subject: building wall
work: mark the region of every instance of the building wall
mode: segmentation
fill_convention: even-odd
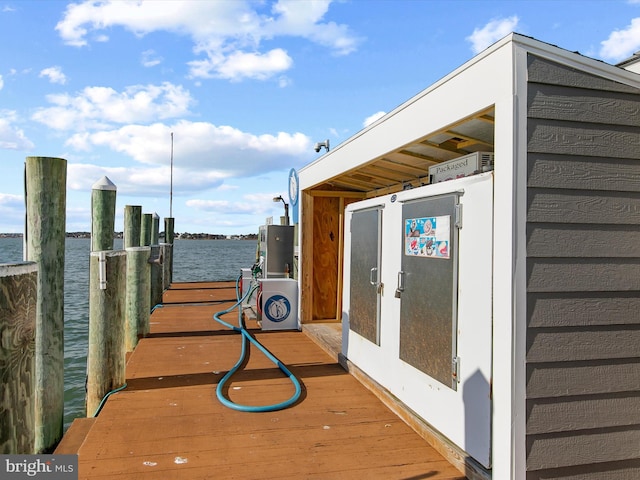
[[[527,145],[527,278],[526,431],[527,479],[578,478],[640,479],[640,89],[589,74],[528,54]]]

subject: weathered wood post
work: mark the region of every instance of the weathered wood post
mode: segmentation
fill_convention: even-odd
[[[126,256],[127,260],[126,271],[126,281],[127,285],[126,294],[126,317],[125,340],[125,348],[127,352],[133,351],[138,342],[138,335],[145,336],[149,333],[150,301],[150,282],[151,266],[149,262],[151,247],[145,246],[143,247],[130,247],[126,248]]]
[[[126,255],[125,251],[110,251],[90,252],[90,282],[89,341],[87,363],[87,393],[86,400],[87,416],[93,416],[106,394],[124,385],[125,379],[125,342],[124,333],[125,303]]]
[[[2,341],[0,343],[0,377],[2,381],[2,396],[0,396],[0,454],[33,454],[35,445],[35,387],[36,383],[35,364],[37,289],[38,265],[34,263],[26,263],[0,266],[0,329]]]
[[[140,238],[140,246],[147,246],[151,245],[151,233],[153,225],[153,215],[145,213],[146,214],[142,214],[142,218]]]
[[[36,319],[36,340],[35,439],[34,452],[39,453],[52,449],[62,437],[64,412],[64,282],[65,223],[67,164],[65,159],[46,157],[26,157],[25,168],[26,225],[25,231],[24,254],[26,260],[35,262],[38,266]]]
[[[166,217],[164,218],[165,232],[165,243],[173,244],[174,242],[175,235],[174,230],[174,225],[175,219],[171,217]]]
[[[108,177],[105,176],[92,185],[92,220],[91,243],[91,251],[112,250],[114,243],[114,236],[115,214],[117,188]]]
[[[173,276],[174,240],[175,236],[174,229],[174,218],[170,217],[165,217],[164,221],[165,229],[165,243],[170,244],[171,248],[170,258],[164,260],[169,263],[165,271],[165,276],[168,271],[168,278],[165,278],[165,284],[167,289],[171,285]]]
[[[162,267],[162,291],[166,290],[170,287],[171,283],[171,272],[170,268],[172,263],[173,249],[173,245],[166,243],[162,243],[159,245],[161,253],[161,256],[163,260]]]
[[[163,285],[163,265],[164,259],[162,253],[161,245],[151,245],[151,253],[149,261],[150,263],[150,302],[151,308],[162,303]]]
[[[123,248],[136,247],[140,246],[141,232],[142,210],[141,206],[126,205],[124,211],[124,231]]]
[[[162,303],[163,283],[163,272],[164,270],[163,265],[164,261],[163,250],[159,244],[159,217],[157,213],[153,213],[151,216],[151,233],[150,237],[151,247],[151,264],[150,297],[151,307]]]
[[[159,216],[156,212],[152,216],[152,224],[151,237],[150,242],[151,240],[151,245],[158,245],[159,243]]]

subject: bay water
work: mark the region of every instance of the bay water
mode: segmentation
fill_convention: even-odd
[[[87,238],[67,238],[65,244],[65,267],[64,338],[64,362],[65,408],[64,421],[66,430],[74,418],[86,416],[84,405],[85,399],[86,363],[88,343],[89,305],[89,262],[91,241]],[[240,268],[250,268],[256,259],[256,241],[246,240],[185,240],[175,239],[173,252],[174,260],[173,282],[188,282],[236,280],[240,274]],[[0,238],[0,264],[21,262],[23,258],[23,245],[22,238]],[[122,239],[115,239],[114,249],[122,249]]]

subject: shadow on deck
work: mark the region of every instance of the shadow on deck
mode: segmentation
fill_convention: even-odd
[[[78,453],[80,479],[352,479],[462,479],[466,478],[337,362],[335,326],[320,327],[311,335],[321,339],[322,348],[305,332],[289,331],[263,332],[254,324],[248,324],[257,339],[287,366],[303,385],[303,393],[299,401],[288,409],[266,413],[244,413],[226,408],[218,401],[215,391],[219,380],[237,361],[240,351],[240,336],[229,332],[212,319],[213,314],[233,304],[234,285],[226,283],[175,284],[164,294],[164,307],[155,310],[151,318],[151,334],[140,341],[127,363],[127,389],[111,396],[97,418],[77,420],[68,431],[56,453]],[[259,405],[277,403],[289,398],[293,392],[292,383],[260,352],[253,348],[245,368],[234,377],[227,392],[232,400],[244,404]],[[237,312],[222,317],[230,323],[236,323]]]

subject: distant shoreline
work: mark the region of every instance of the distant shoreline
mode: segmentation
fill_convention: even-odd
[[[190,233],[187,232],[183,233],[175,233],[175,239],[184,240],[257,240],[257,234],[233,235],[212,234],[202,233]],[[91,232],[66,232],[66,238],[91,238]],[[0,233],[0,238],[22,238],[24,234],[20,233]],[[123,236],[122,232],[114,232],[114,238],[122,238]],[[160,232],[159,238],[164,238],[164,232]]]

